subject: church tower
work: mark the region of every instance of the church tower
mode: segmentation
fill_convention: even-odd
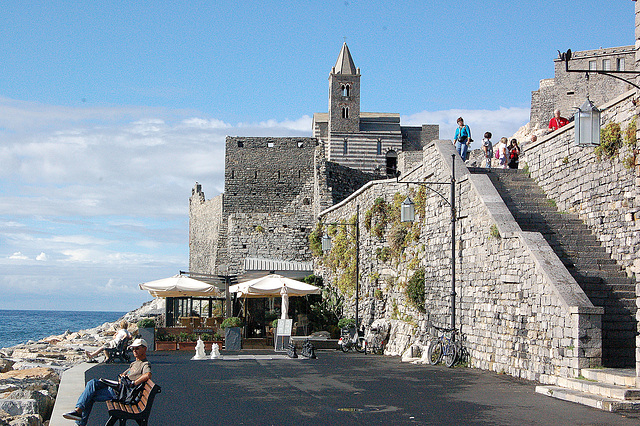
[[[329,118],[328,123],[329,129],[329,133],[335,132],[344,133],[357,133],[360,129],[360,69],[355,67],[351,54],[345,41],[342,47],[338,59],[329,76]]]

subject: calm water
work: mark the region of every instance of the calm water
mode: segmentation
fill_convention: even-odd
[[[13,346],[21,343],[25,343],[29,340],[36,340],[53,335],[63,334],[67,329],[72,332],[96,327],[106,322],[113,322],[122,317],[126,312],[64,311],[15,310],[0,310],[0,348]]]

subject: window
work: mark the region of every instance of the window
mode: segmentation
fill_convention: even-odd
[[[616,61],[616,70],[619,71],[624,71],[625,69],[625,62],[624,58],[617,58]]]
[[[346,137],[343,142],[343,153],[345,156],[348,152],[348,145],[347,147],[348,143]]]
[[[603,62],[603,69],[604,71],[608,71],[611,70],[611,63],[610,59],[604,59]]]
[[[345,119],[349,118],[349,108],[347,107],[342,107],[342,118],[346,118]]]
[[[297,144],[298,148],[302,148],[304,147],[304,143],[299,141],[298,143],[297,141]]]
[[[234,179],[235,175],[234,177],[234,170],[231,170],[231,179]]]
[[[382,153],[382,142],[380,138],[377,141],[377,155],[381,155]]]
[[[342,92],[342,96],[345,97],[349,97],[350,95],[350,86],[348,85],[343,85],[341,86]]]
[[[269,148],[275,147],[274,146],[274,142],[268,142],[268,144],[267,144]]]
[[[592,60],[588,62],[589,66],[588,69],[591,70],[596,70],[597,66],[596,68],[596,61],[594,60]]]
[[[237,146],[241,148],[241,147],[245,146],[244,145],[243,141],[238,141],[237,144]]]

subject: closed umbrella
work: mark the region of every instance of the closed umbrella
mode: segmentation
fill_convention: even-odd
[[[281,319],[286,319],[288,318],[289,298],[288,290],[286,285],[283,285],[281,289],[280,293],[282,297],[281,309],[282,313],[281,315]]]

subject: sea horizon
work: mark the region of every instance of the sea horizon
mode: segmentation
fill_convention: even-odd
[[[85,311],[22,309],[0,309],[0,348],[5,348],[33,341],[37,341],[50,336],[63,334],[67,331],[74,332],[94,328],[108,322],[115,322],[128,312],[112,311]]]

